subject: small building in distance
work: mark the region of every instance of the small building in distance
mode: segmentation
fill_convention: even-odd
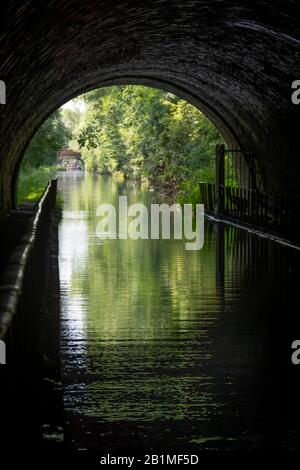
[[[66,168],[66,170],[82,170],[84,167],[84,163],[80,152],[75,151],[71,149],[63,149],[58,152],[57,163],[59,163],[57,164]]]

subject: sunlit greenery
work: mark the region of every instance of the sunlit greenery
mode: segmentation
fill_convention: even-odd
[[[70,138],[72,137],[68,127],[64,123],[61,112],[57,111],[49,117],[39,129],[32,140],[26,151],[22,166],[23,169],[30,168],[37,168],[41,166],[49,166],[55,164],[57,157],[57,152],[62,148],[67,145]]]
[[[78,149],[82,150],[86,171],[97,171],[104,173],[122,172],[129,179],[147,179],[155,189],[166,194],[170,194],[179,189],[185,191],[189,188],[193,192],[200,181],[215,181],[214,165],[215,145],[223,141],[217,130],[203,114],[193,106],[173,94],[142,86],[123,86],[99,89],[84,95],[83,99],[87,105],[85,113],[73,135],[78,144]]]
[[[172,94],[153,88],[141,86],[121,86],[98,89],[81,96],[77,100],[85,103],[85,110],[63,108],[52,115],[41,127],[27,149],[20,173],[19,192],[18,197],[19,201],[36,199],[40,196],[49,172],[49,166],[56,164],[57,152],[65,146],[81,152],[84,160],[86,172],[117,174],[136,181],[146,181],[159,193],[167,195],[179,194],[180,200],[197,202],[199,198],[198,186],[200,181],[215,182],[215,168],[214,161],[216,144],[222,142],[219,132],[201,112],[189,103]]]
[[[51,116],[39,129],[26,151],[21,167],[19,175],[17,200],[20,204],[25,201],[37,201],[43,193],[48,182],[55,174],[55,165],[58,151],[67,144],[71,136],[67,126],[64,124],[60,110]]]

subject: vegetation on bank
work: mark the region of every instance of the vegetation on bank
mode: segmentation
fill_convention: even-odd
[[[18,192],[17,197],[18,203],[23,203],[27,201],[32,202],[38,201],[43,194],[49,180],[54,177],[55,173],[55,168],[51,167],[42,166],[38,168],[29,167],[20,172],[18,186]]]
[[[26,201],[34,202],[40,199],[46,187],[48,182],[55,174],[56,168],[57,152],[63,147],[67,145],[71,136],[69,129],[64,123],[61,112],[57,111],[42,125],[32,140],[26,151],[21,167],[19,175],[17,199],[18,203],[22,203]]]
[[[38,198],[51,174],[51,166],[55,165],[58,151],[64,147],[69,147],[82,153],[86,171],[123,175],[127,178],[139,181],[148,181],[153,188],[162,194],[171,195],[178,192],[181,200],[197,202],[199,181],[213,182],[215,178],[214,158],[216,144],[223,142],[219,133],[209,120],[196,108],[173,94],[156,89],[142,86],[121,86],[98,89],[81,96],[78,100],[85,103],[85,110],[63,108],[52,115],[41,127],[27,149],[20,173],[18,201],[33,200]]]

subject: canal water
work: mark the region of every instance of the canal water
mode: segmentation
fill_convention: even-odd
[[[291,363],[291,342],[300,337],[298,288],[298,253],[255,235],[206,221],[204,248],[198,251],[186,251],[183,240],[100,240],[96,235],[97,218],[96,209],[101,202],[117,204],[119,195],[128,195],[128,203],[142,202],[148,205],[158,200],[156,195],[140,185],[116,180],[109,176],[89,175],[79,172],[69,172],[59,176],[59,186],[63,199],[63,209],[59,232],[61,303],[62,307],[61,338],[64,395],[65,435],[69,448],[127,455],[133,453],[244,449],[293,448],[299,446],[299,423],[297,409],[300,370]]]

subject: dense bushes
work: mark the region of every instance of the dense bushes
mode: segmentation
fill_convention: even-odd
[[[214,166],[215,144],[223,141],[218,132],[208,119],[192,105],[172,94],[155,89],[141,86],[124,86],[99,89],[82,96],[87,106],[80,124],[75,131],[75,137],[82,152],[87,171],[113,172],[120,171],[127,177],[135,179],[147,178],[155,189],[168,194],[187,186],[194,187],[200,180],[214,181]]]
[[[69,147],[82,152],[86,171],[97,171],[103,173],[122,173],[125,177],[136,180],[147,180],[159,192],[169,195],[181,191],[181,198],[196,200],[199,181],[214,181],[215,175],[214,165],[215,145],[223,140],[215,127],[210,122],[198,109],[173,94],[153,88],[141,86],[120,86],[98,89],[81,96],[76,100],[85,103],[85,110],[72,109],[64,109],[56,112],[42,125],[27,149],[20,173],[19,200],[33,199],[39,195],[50,166],[56,162],[57,152],[63,147]],[[31,190],[36,183],[36,191]]]

